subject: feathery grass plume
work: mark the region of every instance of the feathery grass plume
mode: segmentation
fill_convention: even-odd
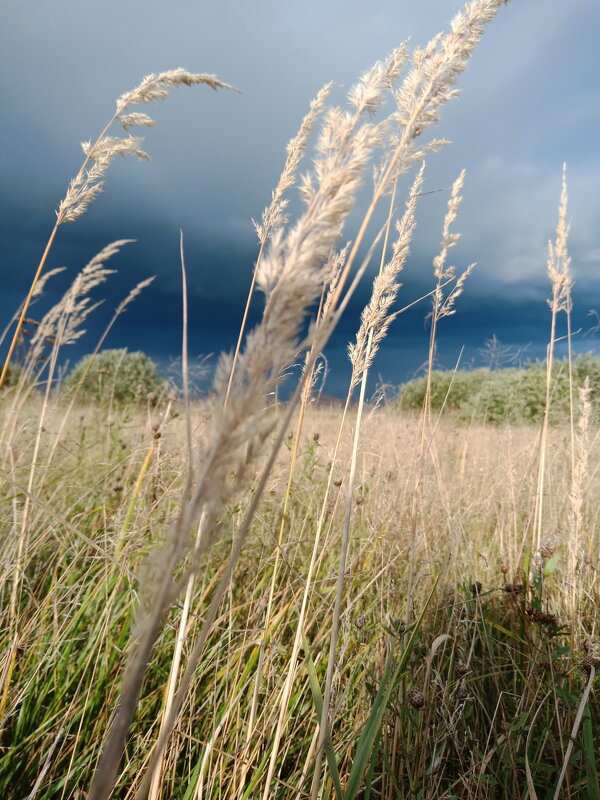
[[[568,254],[568,243],[569,225],[567,221],[567,203],[568,199],[566,173],[566,166],[563,165],[562,181],[555,241],[548,241],[547,273],[551,283],[552,295],[548,302],[551,312],[550,340],[547,347],[546,366],[546,394],[539,449],[538,486],[534,517],[534,549],[538,548],[542,537],[544,509],[544,494],[546,463],[546,452],[552,388],[552,382],[557,320],[558,314],[562,311],[566,312],[570,343],[570,326],[572,278],[570,272],[571,259]],[[571,441],[572,449],[572,471],[574,471],[574,433],[572,429]],[[570,393],[572,392],[571,362],[569,363]],[[571,420],[573,419],[572,400],[571,401]],[[571,361],[569,346],[569,362]]]
[[[127,131],[132,127],[153,127],[155,124],[154,120],[144,113],[135,112],[126,115],[121,113],[118,117],[118,120],[122,127]]]
[[[451,233],[450,229],[457,216],[458,208],[462,199],[460,195],[464,182],[465,170],[463,170],[452,186],[447,213],[444,220],[443,235],[441,250],[434,260],[434,275],[437,279],[436,289],[433,296],[433,307],[432,316],[437,320],[455,313],[454,305],[463,290],[465,281],[475,266],[473,264],[466,268],[456,281],[454,288],[444,298],[442,286],[444,282],[451,281],[456,278],[456,268],[452,266],[445,266],[449,250],[456,246],[461,234]]]
[[[570,225],[567,221],[567,206],[568,198],[566,172],[566,165],[563,165],[563,170],[559,210],[555,241],[548,241],[548,254],[547,269],[552,289],[552,298],[547,301],[554,313],[570,311],[572,306],[571,293],[573,282],[570,271],[571,259],[568,253],[568,240]]]
[[[90,141],[83,142],[81,146],[88,162],[92,161],[92,166],[81,173],[72,181],[65,197],[61,202],[57,211],[57,224],[73,222],[85,212],[90,204],[101,191],[104,184],[102,179],[108,170],[113,159],[117,156],[134,155],[143,160],[150,160],[149,156],[140,147],[143,138],[129,136],[124,138],[105,136],[93,145]]]
[[[404,42],[394,49],[384,62],[378,62],[362,76],[358,83],[348,92],[348,99],[359,113],[366,112],[373,115],[384,102],[388,91],[393,89],[406,63],[408,56],[408,43]]]
[[[347,242],[339,251],[334,251],[331,256],[328,264],[325,269],[328,271],[327,286],[327,290],[321,314],[324,318],[328,317],[331,309],[332,303],[340,277],[342,269],[347,257],[351,242]]]
[[[464,184],[465,170],[462,170],[452,186],[443,227],[441,247],[439,254],[435,257],[433,262],[436,284],[432,299],[432,309],[428,317],[431,321],[429,350],[428,354],[427,377],[424,410],[424,417],[429,417],[431,409],[431,377],[433,370],[436,348],[437,327],[440,320],[455,313],[454,305],[464,288],[464,283],[474,268],[474,264],[469,265],[457,279],[456,274],[456,268],[446,264],[449,251],[456,246],[461,234],[451,232],[451,227],[456,218],[462,197],[460,193]],[[455,281],[454,286],[444,295],[444,287],[447,283]]]
[[[108,260],[120,251],[124,245],[135,240],[124,239],[116,241],[108,245],[92,258],[76,277],[72,284],[57,304],[46,313],[31,340],[31,347],[27,361],[29,370],[33,369],[47,342],[51,340],[56,351],[63,345],[71,344],[78,340],[85,332],[82,326],[86,319],[101,302],[92,303],[90,293],[94,288],[104,283],[115,270],[108,269],[105,265]]]
[[[32,300],[42,295],[44,291],[47,281],[56,275],[66,270],[65,266],[59,268],[55,268],[42,275],[35,288],[32,294]],[[23,303],[21,303],[5,327],[0,336],[0,345],[1,345],[13,324],[19,319],[23,309]],[[24,324],[34,324],[37,328],[38,322],[24,317]]]
[[[139,295],[146,288],[154,281],[156,276],[152,276],[139,282],[118,305],[115,311],[115,315],[120,315]]]
[[[397,108],[385,126],[391,148],[378,171],[378,180],[369,206],[364,216],[342,274],[342,286],[351,269],[379,201],[398,177],[409,169],[415,160],[423,160],[423,152],[434,150],[446,142],[437,139],[418,149],[414,142],[427,128],[438,121],[438,114],[443,104],[457,95],[457,91],[453,88],[460,73],[464,70],[488,23],[494,18],[501,5],[505,5],[509,0],[471,0],[455,17],[451,24],[451,32],[437,35],[425,48],[418,48],[413,52],[412,67],[395,96]],[[310,202],[313,193],[312,182],[308,179],[303,182],[302,189],[306,202]],[[399,131],[390,137],[389,130],[392,121],[399,127]]]
[[[60,225],[74,221],[79,218],[102,190],[104,177],[115,156],[134,155],[147,161],[149,157],[140,147],[142,138],[130,136],[121,138],[107,135],[109,130],[115,121],[119,120],[126,131],[132,127],[147,127],[154,124],[148,115],[135,113],[119,117],[132,105],[169,97],[169,89],[181,85],[189,86],[197,84],[204,84],[215,90],[221,88],[237,90],[212,75],[191,73],[181,67],[158,75],[147,75],[138,87],[124,94],[117,100],[115,112],[94,143],[88,142],[81,143],[85,158],[78,172],[70,183],[66,194],[59,204],[56,214],[56,220],[26,297],[0,377],[0,389],[3,384],[34,293]]]
[[[348,350],[352,368],[351,387],[357,386],[364,372],[368,372],[381,342],[385,338],[388,328],[399,312],[392,313],[391,309],[396,299],[400,285],[397,281],[397,277],[404,267],[408,256],[410,243],[415,226],[414,216],[418,197],[422,186],[425,167],[424,161],[413,183],[406,205],[406,210],[401,220],[396,222],[397,237],[392,246],[392,257],[375,278],[371,298],[361,313],[361,324],[356,337],[356,343],[350,344]]]
[[[309,173],[302,176],[300,187],[301,196],[308,207],[315,200],[315,180],[320,181],[327,172],[334,173],[334,167],[340,155],[354,138],[356,146],[362,140],[364,146],[372,148],[385,144],[389,122],[387,118],[377,123],[369,125],[364,123],[362,128],[356,128],[365,115],[372,116],[385,101],[387,93],[392,90],[401,73],[407,57],[407,47],[404,43],[397,48],[382,62],[378,62],[360,78],[358,82],[348,93],[348,100],[354,108],[354,113],[344,111],[338,107],[330,108],[324,116],[324,121],[316,148],[322,157],[315,163],[314,176]]]
[[[136,240],[125,239],[112,242],[90,260],[76,278],[71,287],[53,311],[60,314],[63,318],[62,325],[63,330],[56,329],[57,344],[71,344],[86,332],[81,327],[93,309],[97,307],[99,303],[90,305],[91,301],[89,295],[92,290],[106,281],[108,276],[115,273],[115,270],[107,269],[105,263],[120,251],[123,246]],[[38,334],[42,333],[44,328],[52,329],[52,322],[44,319],[38,330]]]
[[[136,88],[121,95],[117,102],[117,115],[120,115],[132,105],[153,102],[160,99],[166,99],[171,95],[169,90],[178,86],[206,85],[215,90],[226,88],[238,92],[240,91],[234,87],[219,80],[215,75],[203,73],[191,73],[182,67],[156,74],[152,73],[147,75]],[[148,125],[148,120],[144,119],[141,124]]]
[[[115,156],[135,155],[144,160],[149,160],[149,156],[140,147],[142,137],[118,137],[108,136],[107,132],[114,121],[118,121],[126,131],[133,127],[152,127],[155,123],[148,115],[141,113],[122,114],[132,105],[151,102],[169,97],[171,88],[183,85],[188,86],[204,84],[215,90],[222,88],[238,91],[232,86],[220,81],[213,75],[191,73],[181,67],[158,75],[151,74],[145,77],[138,87],[122,95],[117,101],[115,114],[95,143],[87,142],[82,143],[82,148],[86,157],[84,164],[70,185],[67,194],[59,206],[57,213],[57,224],[74,221],[83,214],[92,201],[102,189],[103,185],[102,179]],[[93,167],[86,169],[88,161],[93,161]]]
[[[260,245],[265,245],[269,235],[272,231],[285,225],[288,221],[288,217],[285,211],[289,202],[284,197],[285,192],[294,186],[296,181],[297,171],[307,147],[309,137],[322,112],[333,86],[331,82],[322,87],[310,104],[309,110],[303,119],[297,133],[288,143],[286,149],[287,155],[283,170],[276,187],[273,191],[271,202],[263,213],[261,223],[253,222],[255,227]]]
[[[52,277],[65,271],[67,267],[58,267],[50,270],[41,276],[35,288],[32,296],[35,297],[40,296],[44,291],[46,284]]]
[[[224,402],[227,404],[233,378],[246,328],[248,315],[256,284],[257,269],[269,237],[274,231],[287,224],[288,218],[285,212],[288,202],[284,197],[285,192],[293,186],[296,180],[297,170],[306,149],[309,137],[324,108],[333,84],[328,82],[311,102],[309,110],[302,121],[299,131],[290,141],[287,146],[287,157],[277,185],[273,191],[271,203],[263,212],[261,223],[253,221],[259,242],[259,251],[254,268],[230,370],[230,374]]]
[[[425,127],[436,121],[437,108],[454,94],[450,88],[466,64],[482,34],[485,23],[491,20],[504,1],[474,0],[454,21],[451,34],[441,37],[439,51],[435,51],[438,45],[430,47],[422,58],[417,55],[414,68],[407,81],[420,78],[422,85],[419,89],[417,100],[409,100],[407,92],[397,96],[399,108],[407,112],[406,118],[395,117],[404,126],[401,135],[394,141],[395,149],[383,164],[379,172],[380,177],[372,198],[348,257],[332,302],[335,307],[379,200],[388,191],[392,181],[412,165],[413,161],[423,153],[413,146],[413,140],[421,134]],[[320,161],[316,165],[315,174],[323,186],[323,169],[337,158],[345,143],[353,136],[356,120],[338,109],[333,109],[328,112],[319,142]],[[371,146],[386,141],[387,126],[380,124],[369,129],[365,124],[360,130]],[[314,180],[307,176],[302,183],[302,195],[309,209],[318,206],[318,198]],[[367,99],[360,106],[361,113],[374,105],[374,92],[365,90],[363,97]],[[378,72],[371,71],[362,81],[374,85],[381,79]],[[265,794],[274,772],[274,764],[272,758],[265,790]],[[272,278],[269,269],[263,269],[264,282],[268,285]],[[344,203],[345,197],[342,191],[336,199],[339,204]],[[359,148],[360,137],[356,134],[355,139]],[[316,786],[313,781],[313,797]],[[435,141],[430,147],[438,146]],[[349,185],[348,194],[353,190]]]

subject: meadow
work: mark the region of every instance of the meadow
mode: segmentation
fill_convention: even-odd
[[[414,299],[398,295],[428,160],[446,142],[426,138],[483,33],[505,0],[471,0],[442,34],[422,49],[402,45],[360,79],[341,108],[328,106],[331,84],[318,93],[289,149],[281,178],[257,227],[258,255],[247,303],[257,289],[264,293],[264,317],[249,331],[245,306],[236,348],[220,359],[211,393],[194,396],[188,355],[185,250],[181,245],[182,311],[181,381],[176,387],[159,378],[145,356],[103,349],[113,326],[148,283],[138,284],[120,304],[94,352],[66,378],[60,372],[64,349],[79,338],[94,306],[89,293],[110,279],[110,258],[128,242],[112,242],[79,273],[60,302],[40,319],[32,316],[51,274],[45,267],[53,242],[95,202],[115,155],[146,156],[131,128],[151,127],[153,120],[130,107],[166,98],[176,86],[234,90],[214,77],[178,69],[150,76],[118,99],[115,113],[94,142],[83,143],[84,161],[57,210],[56,223],[25,300],[4,332],[0,383],[2,519],[0,666],[0,796],[33,800],[64,798],[285,799],[600,798],[597,757],[600,710],[595,682],[599,659],[597,361],[571,356],[571,287],[566,174],[559,190],[556,235],[548,250],[548,359],[532,368],[536,406],[524,404],[521,377],[505,373],[487,394],[505,410],[492,415],[471,401],[486,376],[435,372],[436,341],[467,288],[471,269],[449,266],[465,175],[459,172],[450,192],[439,243],[432,243],[428,363],[423,378],[394,397],[368,403],[365,390],[373,360],[397,314]],[[320,403],[318,387],[325,367],[320,355],[358,282],[374,274],[372,295],[348,352],[353,371],[346,400]],[[298,187],[304,206],[291,219],[287,194]],[[555,343],[565,334],[570,348],[567,362],[555,361]]]

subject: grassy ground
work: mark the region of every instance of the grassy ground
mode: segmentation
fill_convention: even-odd
[[[597,648],[598,474],[594,470],[586,479],[583,512],[584,550],[575,575],[569,572],[570,490],[569,430],[550,429],[545,526],[546,549],[530,558],[529,538],[536,490],[536,428],[471,427],[440,423],[422,469],[417,465],[419,423],[391,408],[379,408],[365,417],[355,485],[354,513],[333,691],[331,749],[337,766],[322,785],[323,798],[357,789],[359,797],[522,797],[530,781],[540,797],[550,796],[566,754],[570,734],[591,670],[582,660]],[[159,564],[150,554],[178,509],[185,472],[185,423],[182,409],[166,400],[153,409],[86,407],[73,411],[64,425],[58,400],[47,416],[25,542],[21,524],[39,406],[31,400],[20,412],[14,444],[3,465],[7,493],[1,507],[6,541],[2,588],[3,713],[0,794],[7,797],[69,798],[84,797],[117,696],[137,606],[150,601]],[[228,589],[184,707],[169,741],[159,794],[163,798],[252,798],[265,796],[287,798],[308,796],[318,725],[319,689],[324,684],[336,579],[347,465],[351,450],[352,414],[336,462],[331,466],[341,409],[309,407],[287,510],[281,517],[293,438],[279,460]],[[182,603],[172,611],[153,651],[115,797],[133,797],[158,729]],[[227,511],[226,536],[206,555],[193,591],[182,656],[190,651],[252,489]],[[585,705],[562,797],[597,797],[595,756],[600,707],[593,690]],[[333,477],[297,655],[293,657],[309,561],[330,469]],[[201,438],[209,411],[202,404],[193,409],[193,431]],[[589,464],[597,463],[598,445],[594,441]],[[20,583],[15,594],[15,564],[20,562]],[[266,782],[275,743],[273,779]]]

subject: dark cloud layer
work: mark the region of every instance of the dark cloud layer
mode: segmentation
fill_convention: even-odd
[[[51,228],[55,208],[79,162],[78,142],[98,132],[117,95],[136,84],[144,73],[177,66],[212,72],[244,89],[242,96],[199,89],[183,90],[151,111],[158,124],[146,136],[153,163],[118,161],[110,171],[106,189],[85,217],[61,230],[48,265],[69,267],[49,288],[46,303],[60,296],[70,278],[105,244],[119,238],[136,238],[113,260],[118,272],[101,291],[106,302],[89,323],[87,337],[72,349],[72,360],[91,348],[115,305],[137,282],[152,274],[158,277],[115,326],[108,345],[144,349],[164,365],[179,354],[181,332],[179,228],[184,230],[190,294],[190,340],[195,354],[215,353],[233,346],[257,249],[250,219],[260,217],[283,161],[286,146],[315,91],[330,78],[349,86],[358,75],[410,33],[420,43],[444,27],[457,8],[456,0],[436,0],[403,4],[382,0],[368,10],[357,0],[284,4],[271,0],[250,4],[240,0],[207,6],[186,0],[175,3],[168,15],[156,0],[126,3],[108,0],[100,8],[72,0],[57,4],[12,3],[0,11],[0,93],[4,109],[0,153],[0,218],[1,324],[8,320],[25,292]],[[599,126],[597,32],[600,10],[586,0],[558,1],[516,0],[501,11],[461,81],[462,96],[445,110],[438,132],[455,143],[430,161],[426,190],[444,190],[424,197],[400,303],[407,303],[431,289],[431,261],[437,250],[449,187],[462,167],[468,168],[463,203],[456,229],[464,233],[453,259],[458,266],[479,262],[454,316],[441,324],[439,362],[452,367],[463,349],[462,363],[475,363],[484,341],[494,335],[516,351],[527,346],[530,357],[543,357],[548,326],[545,243],[554,231],[562,162],[568,161],[573,268],[576,279],[574,329],[591,327],[588,309],[600,307],[600,238],[600,163],[596,132]],[[373,380],[396,384],[417,371],[427,352],[426,301],[396,321],[375,366]],[[345,349],[369,292],[368,279],[360,288],[328,349],[331,371],[327,391],[343,392],[347,369]],[[578,335],[578,349],[595,349],[595,340]],[[256,298],[252,319],[258,319],[261,300]],[[344,88],[339,87],[334,99],[343,103]]]

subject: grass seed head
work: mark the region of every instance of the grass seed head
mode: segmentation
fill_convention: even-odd
[[[422,709],[425,704],[425,698],[424,694],[420,690],[413,686],[409,691],[407,695],[407,701],[410,706],[415,709]]]

